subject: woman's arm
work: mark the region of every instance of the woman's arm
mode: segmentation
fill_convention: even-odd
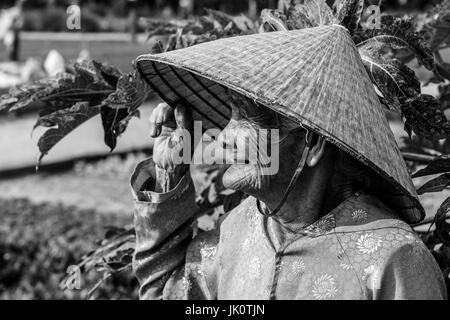
[[[424,245],[419,238],[411,236],[409,243],[404,243],[393,249],[389,256],[388,256],[378,274],[374,274],[367,281],[368,285],[372,290],[374,299],[381,300],[446,300],[447,296],[445,284],[442,273],[428,249]]]
[[[183,175],[181,171],[176,173],[157,168],[151,159],[138,164],[131,181],[135,203],[134,219],[137,238],[133,266],[136,275],[140,283],[140,299],[185,299],[189,298],[204,299],[213,299],[215,294],[209,290],[212,277],[214,261],[212,251],[206,252],[209,248],[215,248],[218,238],[218,233],[204,233],[193,239],[194,232],[193,228],[199,209],[195,201],[195,192],[189,170]]]

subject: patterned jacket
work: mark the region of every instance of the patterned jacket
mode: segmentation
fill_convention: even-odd
[[[185,175],[174,189],[166,193],[158,193],[142,190],[142,186],[154,177],[154,163],[149,159],[138,165],[131,181],[135,204],[135,222],[137,241],[133,267],[140,284],[140,298],[145,299],[263,299],[446,299],[446,290],[442,274],[433,257],[408,224],[398,219],[394,213],[376,198],[367,194],[356,194],[342,203],[325,216],[303,230],[293,239],[286,243],[278,243],[270,218],[266,218],[257,211],[255,198],[250,197],[225,216],[214,231],[195,233],[193,227],[198,209],[195,200],[195,192],[190,174]]]

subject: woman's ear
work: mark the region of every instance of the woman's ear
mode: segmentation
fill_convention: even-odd
[[[322,158],[325,152],[326,144],[326,140],[321,135],[318,139],[317,143],[310,149],[306,162],[309,167],[315,167],[319,162]]]

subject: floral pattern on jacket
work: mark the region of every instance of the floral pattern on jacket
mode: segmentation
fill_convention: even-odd
[[[277,235],[270,219],[263,216],[258,212],[255,199],[250,197],[225,216],[216,230],[198,233],[194,238],[193,226],[198,208],[195,202],[195,191],[188,173],[173,190],[161,195],[141,188],[147,180],[153,178],[152,161],[148,159],[138,166],[132,178],[132,187],[135,200],[135,221],[137,240],[133,266],[140,285],[140,298],[145,299],[250,299],[255,300],[280,299],[446,299],[446,291],[442,273],[428,250],[407,224],[397,218],[395,214],[376,198],[367,194],[356,194],[342,203],[327,215],[304,229],[291,241],[280,245],[275,241]]]

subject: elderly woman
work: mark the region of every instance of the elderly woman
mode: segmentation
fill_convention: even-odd
[[[135,221],[137,240],[134,268],[141,285],[139,295],[144,299],[444,299],[446,292],[441,272],[427,249],[408,225],[423,219],[423,211],[380,104],[354,45],[346,30],[339,26],[326,26],[304,30],[254,35],[221,40],[170,53],[140,57],[136,65],[150,85],[168,103],[159,105],[150,117],[150,131],[155,140],[153,158],[139,164],[131,180],[135,199]],[[188,164],[175,161],[186,148],[186,132],[193,133],[193,119],[201,119],[207,128],[216,126],[223,129],[217,140],[219,149],[235,150],[236,137],[246,137],[250,143],[256,143],[260,129],[279,129],[279,139],[266,141],[279,150],[279,168],[276,174],[266,175],[262,163],[248,163],[248,159],[242,159],[228,168],[223,177],[224,187],[245,192],[249,197],[236,208],[224,216],[215,231],[194,233],[193,226],[198,210]],[[193,149],[199,141],[191,141]]]

